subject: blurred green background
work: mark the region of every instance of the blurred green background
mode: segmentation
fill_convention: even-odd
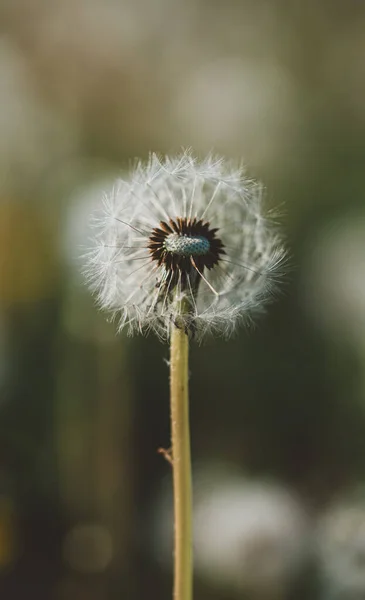
[[[168,496],[169,467],[156,449],[169,446],[168,348],[152,338],[125,338],[98,312],[82,281],[80,257],[88,245],[88,220],[93,208],[114,177],[122,176],[137,157],[146,158],[150,150],[169,154],[189,145],[201,156],[213,150],[229,158],[244,158],[249,174],[265,182],[270,206],[278,206],[290,250],[292,266],[283,293],[253,330],[239,332],[229,343],[215,338],[191,350],[191,402],[192,446],[200,494],[198,524],[205,523],[196,546],[196,600],[364,599],[365,595],[365,504],[362,500],[365,463],[365,3],[360,0],[240,0],[1,0],[0,5],[0,597],[7,599],[107,600],[116,598],[157,600],[171,598],[171,571],[165,548],[170,519]],[[245,498],[255,484],[265,497],[267,481],[294,504],[287,536],[299,558],[294,568],[279,526],[275,534],[256,525],[255,503],[245,509]],[[231,516],[228,544],[236,562],[219,555],[220,541],[228,530],[208,507],[213,494],[230,490],[230,473],[239,490],[233,509],[223,501],[216,515]],[[213,578],[203,547],[216,526],[217,568]],[[248,582],[247,555],[258,570],[257,582]],[[264,514],[280,524],[269,494]],[[341,518],[325,519],[337,501],[342,508]],[[283,573],[274,563],[283,544]],[[274,574],[263,581],[261,566]]]

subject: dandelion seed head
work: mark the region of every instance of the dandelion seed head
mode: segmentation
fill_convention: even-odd
[[[279,589],[282,595],[290,589],[293,582],[305,566],[309,553],[309,539],[310,523],[304,507],[291,490],[275,482],[245,477],[235,466],[229,463],[204,463],[196,464],[193,470],[194,498],[193,504],[194,526],[194,568],[198,577],[215,588],[228,592],[230,597],[241,598],[246,595],[263,598],[277,598]],[[170,567],[173,548],[173,506],[170,481],[166,479],[162,483],[160,491],[156,498],[151,516],[151,551],[155,560],[159,560],[162,566]]]
[[[87,257],[86,275],[101,307],[108,310],[119,319],[119,329],[127,328],[129,333],[154,331],[161,338],[168,338],[171,323],[177,324],[200,339],[209,331],[227,335],[233,332],[238,322],[251,319],[254,313],[260,311],[276,287],[281,275],[285,252],[275,226],[264,212],[262,186],[246,177],[241,166],[237,167],[211,155],[201,161],[186,151],[175,157],[160,158],[152,153],[147,164],[138,163],[129,178],[117,181],[112,191],[102,199],[100,212],[94,216],[95,242]]]
[[[322,584],[324,589],[331,591],[330,598],[344,598],[355,599],[364,597],[365,589],[365,499],[363,490],[359,490],[353,497],[345,499],[330,506],[319,520],[317,534],[317,548]]]

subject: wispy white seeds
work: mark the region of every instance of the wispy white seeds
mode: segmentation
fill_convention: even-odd
[[[241,167],[236,168],[222,159],[210,156],[201,162],[185,151],[177,157],[160,159],[153,153],[147,164],[139,163],[127,179],[117,181],[112,192],[104,198],[98,215],[95,215],[95,235],[94,246],[87,257],[86,273],[91,289],[95,292],[100,306],[119,318],[119,329],[126,327],[129,333],[154,331],[161,338],[168,338],[171,323],[175,322],[200,339],[207,331],[228,335],[233,332],[238,322],[250,319],[254,313],[261,309],[272,293],[282,272],[282,265],[285,254],[278,231],[263,212],[262,186],[246,178]]]

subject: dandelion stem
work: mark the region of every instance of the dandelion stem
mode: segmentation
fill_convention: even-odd
[[[174,523],[174,600],[192,600],[192,493],[189,418],[188,380],[188,337],[184,330],[172,324],[171,337],[170,375],[171,409],[172,461],[173,469]]]

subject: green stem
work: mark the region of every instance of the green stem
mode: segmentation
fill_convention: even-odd
[[[174,521],[174,600],[192,600],[192,494],[190,444],[189,416],[188,381],[188,337],[184,331],[172,324],[171,339],[170,370],[171,414],[172,457],[173,475]]]

